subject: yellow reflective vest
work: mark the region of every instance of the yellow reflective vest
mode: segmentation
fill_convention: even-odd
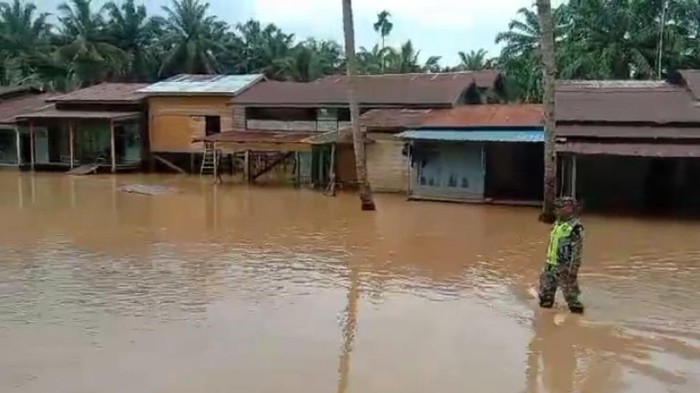
[[[570,236],[574,228],[570,221],[557,221],[554,225],[550,233],[550,237],[547,255],[547,264],[556,265],[559,263],[559,250],[563,240]]]

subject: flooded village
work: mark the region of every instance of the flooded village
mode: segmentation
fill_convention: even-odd
[[[3,231],[0,294],[0,341],[8,354],[0,360],[0,380],[5,391],[44,392],[59,382],[69,391],[279,391],[281,386],[290,391],[519,391],[538,392],[694,391],[700,386],[697,287],[700,282],[700,227],[693,221],[642,218],[646,209],[664,201],[677,209],[697,202],[691,180],[697,178],[695,71],[682,71],[677,82],[561,82],[558,87],[558,148],[562,193],[579,195],[591,209],[585,217],[587,242],[581,279],[589,309],[585,316],[556,321],[527,295],[542,265],[548,228],[536,220],[542,193],[542,107],[534,104],[489,104],[482,97],[499,89],[501,74],[490,72],[375,76],[363,78],[359,88],[370,181],[377,194],[377,213],[359,213],[353,187],[356,182],[344,77],[331,77],[308,83],[274,82],[259,76],[180,76],[151,85],[105,83],[59,96],[30,89],[6,93],[0,104],[3,126],[3,164],[13,168],[0,172],[0,204]],[[173,191],[151,195],[121,192],[126,185],[158,186]],[[610,216],[602,207],[629,208],[636,213],[623,218]]]

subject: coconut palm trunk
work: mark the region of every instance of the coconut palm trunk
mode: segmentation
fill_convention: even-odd
[[[357,177],[362,210],[367,211],[374,211],[376,208],[373,198],[371,188],[368,180],[364,133],[360,125],[360,115],[357,94],[357,85],[356,81],[357,67],[355,52],[354,26],[351,0],[342,0],[343,20],[345,48],[347,68],[348,88],[348,97],[353,135],[353,140],[356,162]]]
[[[553,209],[553,205],[556,194],[556,185],[557,173],[555,143],[555,84],[556,74],[553,18],[550,0],[537,0],[537,8],[541,31],[541,59],[543,76],[544,94],[543,98],[545,131],[544,160],[544,201],[541,219],[546,222],[554,221]]]

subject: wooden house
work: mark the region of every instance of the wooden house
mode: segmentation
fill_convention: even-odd
[[[409,174],[408,191],[409,199],[514,204],[538,204],[542,197],[543,171],[543,150],[544,132],[542,124],[542,109],[540,105],[469,105],[447,110],[438,110],[426,116],[420,126],[396,135],[401,139],[409,142],[409,161],[407,165]]]
[[[47,104],[38,110],[18,115],[14,117],[19,125],[27,129],[29,165],[32,169],[72,169],[80,166],[92,172],[106,167],[113,172],[120,170],[134,170],[140,168],[147,148],[144,142],[146,131],[143,121],[144,115],[143,96],[136,91],[146,85],[129,83],[104,83],[61,95],[53,96],[46,99]]]
[[[49,105],[44,101],[54,95],[44,93],[39,89],[31,87],[0,88],[0,167],[11,167],[20,168],[29,163],[30,155],[29,135],[26,127],[22,127],[17,121],[17,116],[38,110],[45,106]]]
[[[313,145],[311,152],[299,154],[303,167],[309,171],[299,173],[299,177],[323,185],[329,181],[328,173],[335,172],[337,181],[350,184],[356,180],[347,168],[354,168],[354,154],[350,143],[338,143],[333,147],[334,138],[343,138],[341,131],[350,127],[350,116],[347,97],[347,76],[329,76],[310,83],[282,82],[271,81],[257,84],[232,100],[234,112],[245,118],[244,126],[237,130],[241,135],[247,131],[283,133],[297,132],[300,142],[304,140]],[[372,123],[372,119],[381,119],[382,115],[374,117],[366,112],[379,109],[392,110],[396,113],[416,111],[399,118],[418,117],[432,109],[449,108],[460,105],[483,103],[486,90],[503,93],[503,81],[499,71],[485,71],[436,74],[410,74],[359,76],[357,85],[359,102],[363,119],[368,115],[366,128],[368,145],[367,152],[369,178],[376,191],[397,192],[406,192],[406,159],[403,153],[403,143],[392,136],[414,123],[398,124],[385,124],[380,121]],[[338,157],[332,158],[330,151],[335,151]],[[332,171],[327,168],[331,162],[335,167]],[[330,134],[319,138],[313,137],[324,133]],[[306,138],[300,133],[308,133],[312,137]]]
[[[691,209],[700,211],[700,190],[697,186],[700,172],[700,71],[686,70],[672,75],[668,81],[559,81],[556,90],[556,119],[557,151],[560,166],[562,193],[579,196],[588,207],[638,210]]]
[[[237,118],[229,105],[232,98],[264,79],[264,75],[179,75],[141,89],[140,93],[147,96],[148,108],[149,139],[151,158],[177,170],[194,172],[199,169],[196,160],[200,160],[206,148],[200,140],[205,137],[234,129],[245,120]],[[195,138],[201,142],[194,142]]]

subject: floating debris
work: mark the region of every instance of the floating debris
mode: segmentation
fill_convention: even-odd
[[[176,193],[177,189],[171,187],[165,186],[155,185],[133,184],[119,186],[118,190],[122,192],[139,194],[146,195],[164,195]]]

